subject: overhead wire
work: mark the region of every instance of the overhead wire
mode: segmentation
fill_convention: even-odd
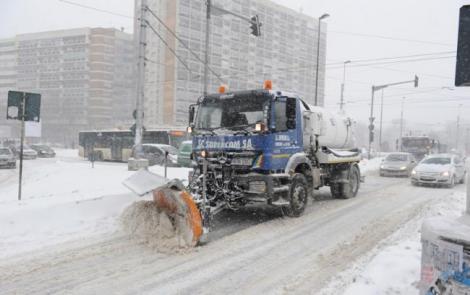
[[[205,65],[205,61],[204,61],[191,49],[189,47],[180,37],[178,37],[176,33],[172,31],[170,27],[168,27],[164,21],[159,17],[157,15],[153,10],[148,7],[150,6],[146,6],[146,8],[157,21],[162,25],[163,25],[168,32],[186,49],[190,52],[193,57],[201,63]],[[225,83],[225,82],[218,73],[216,73],[209,65],[208,68],[209,70],[220,82]]]

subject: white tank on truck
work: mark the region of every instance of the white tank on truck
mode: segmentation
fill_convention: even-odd
[[[335,113],[321,107],[309,105],[310,112],[307,111],[309,120],[304,113],[304,124],[309,125],[304,127],[308,135],[310,129],[317,137],[318,143],[320,147],[326,147],[334,149],[350,149],[355,147],[355,135],[354,137],[355,121],[354,121],[344,113]],[[308,141],[303,143],[308,145]]]
[[[344,114],[338,113],[334,113],[326,109],[318,107],[313,107],[313,112],[317,113],[321,115],[321,121],[320,134],[318,139],[320,146],[325,146],[331,148],[343,149],[355,147],[355,139],[354,132],[355,122],[349,117]]]

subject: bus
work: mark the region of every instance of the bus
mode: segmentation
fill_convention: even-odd
[[[91,131],[83,131],[79,132],[79,157],[88,158],[94,152],[96,161],[108,161],[127,162],[131,156],[131,152],[134,145],[134,135],[128,130],[95,130]],[[170,130],[145,130],[142,140],[142,143],[148,143],[167,144],[178,148],[181,143],[188,138],[186,131],[177,129],[172,129]]]
[[[417,160],[420,160],[425,157],[425,155],[431,154],[439,152],[439,140],[432,139],[428,136],[403,136],[401,142],[401,151],[410,153],[414,155]]]

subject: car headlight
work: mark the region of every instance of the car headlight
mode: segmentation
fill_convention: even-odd
[[[408,168],[406,166],[402,166],[401,168],[400,166],[400,170],[404,170]]]
[[[411,173],[412,175],[416,175],[418,173],[413,169]]]
[[[385,169],[385,165],[381,165],[380,167],[381,169]]]
[[[441,176],[445,177],[449,177],[450,173],[449,175],[449,171],[444,171],[446,172],[442,172],[441,175]]]

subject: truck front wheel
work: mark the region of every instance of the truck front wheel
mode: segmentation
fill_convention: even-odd
[[[347,199],[352,198],[356,196],[360,185],[360,172],[356,165],[352,165],[349,170],[348,183],[331,183],[330,188],[331,193],[334,198],[340,198]]]
[[[291,182],[290,190],[289,191],[289,195],[290,205],[285,208],[286,215],[293,217],[297,217],[301,215],[304,211],[307,205],[308,201],[308,187],[306,179],[303,174],[298,173],[294,175],[294,176]]]

